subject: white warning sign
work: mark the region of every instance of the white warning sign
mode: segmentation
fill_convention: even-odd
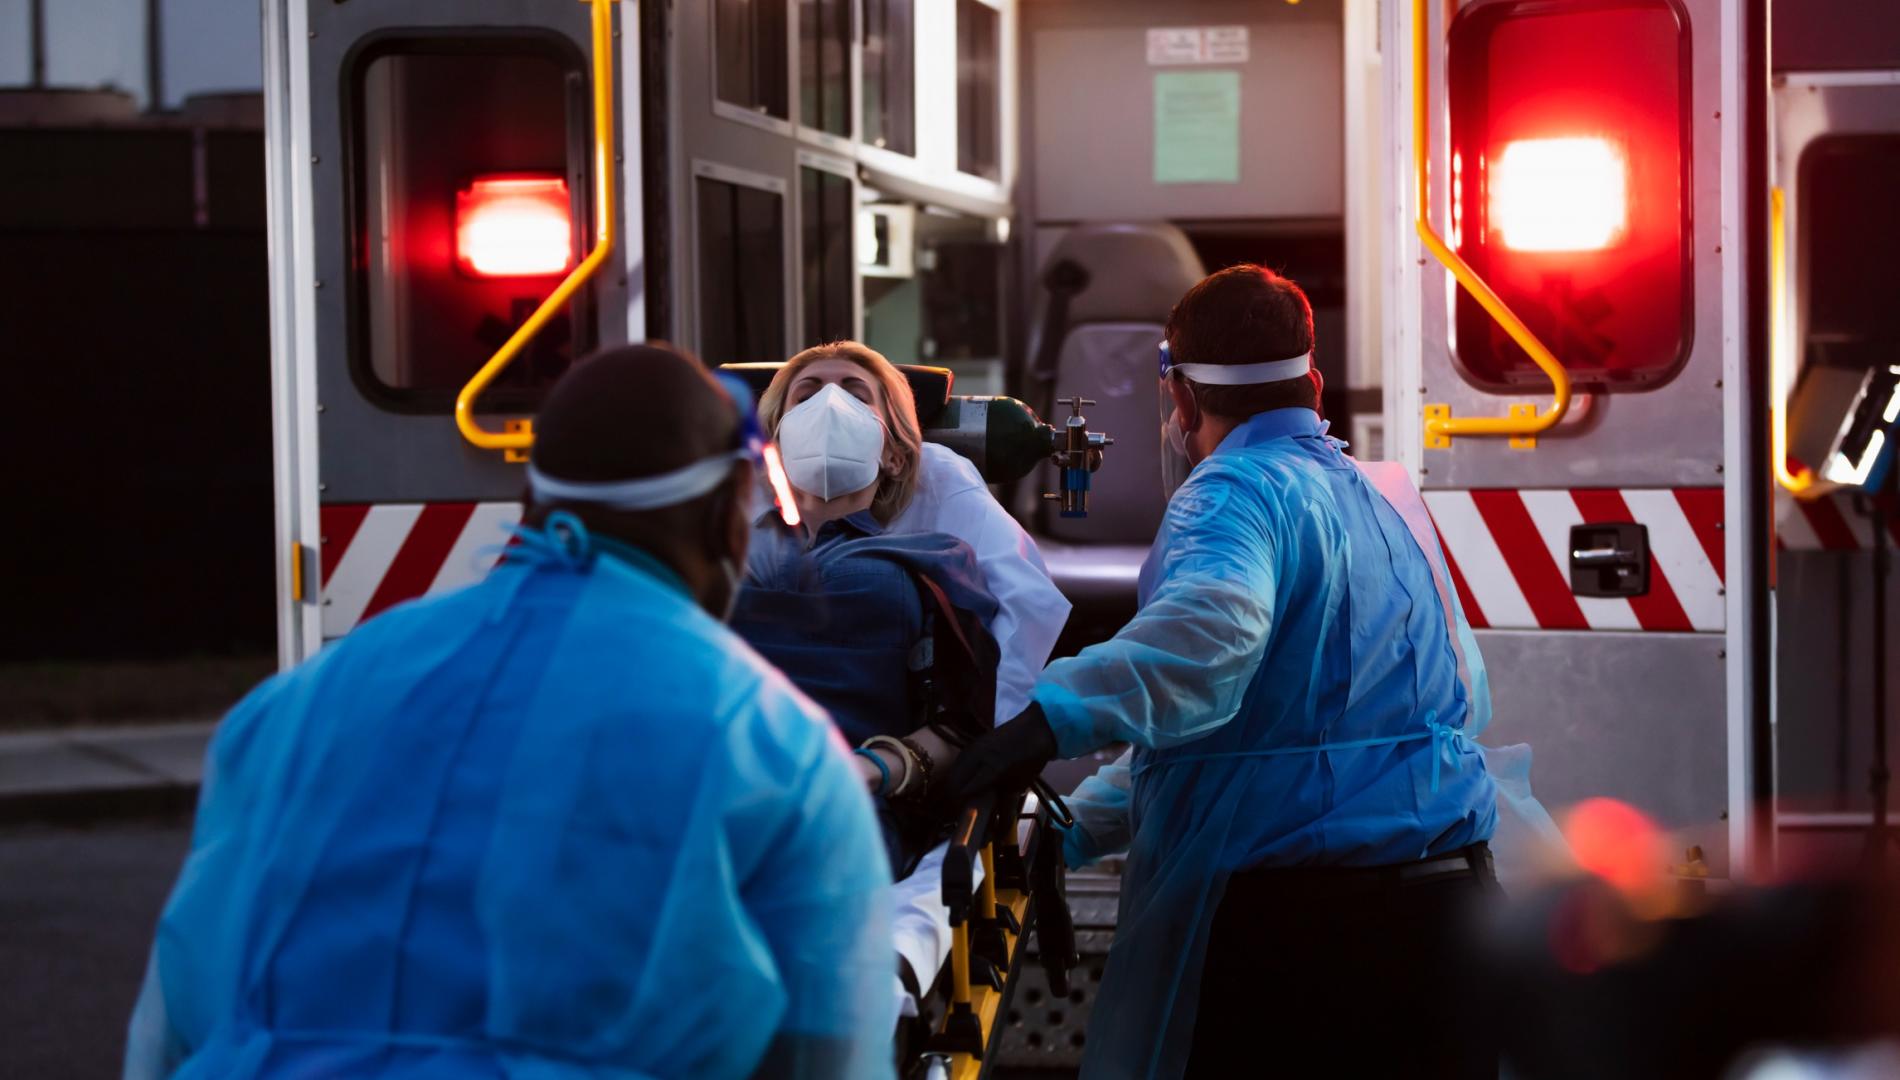
[[[1245,26],[1216,26],[1212,27],[1183,27],[1149,28],[1147,32],[1147,59],[1149,64],[1158,66],[1194,64],[1242,64],[1249,60],[1249,29]]]

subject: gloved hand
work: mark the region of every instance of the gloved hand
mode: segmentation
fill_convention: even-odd
[[[932,785],[932,803],[944,817],[953,814],[977,793],[993,789],[1011,792],[1024,790],[1057,755],[1057,740],[1040,707],[1033,703],[1019,715],[966,745],[949,765],[943,777]]]

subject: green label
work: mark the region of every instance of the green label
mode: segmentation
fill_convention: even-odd
[[[1156,183],[1238,183],[1240,178],[1240,72],[1231,70],[1182,72],[1165,71],[1154,74],[1154,178]]]

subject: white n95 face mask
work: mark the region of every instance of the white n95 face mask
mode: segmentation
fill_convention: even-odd
[[[826,501],[863,490],[878,481],[885,444],[885,427],[873,409],[834,383],[783,414],[776,437],[790,484],[801,490]]]

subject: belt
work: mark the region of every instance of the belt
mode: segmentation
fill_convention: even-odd
[[[1336,896],[1386,891],[1471,878],[1485,884],[1493,880],[1492,856],[1487,842],[1482,841],[1454,851],[1411,862],[1368,867],[1330,866],[1304,867],[1257,866],[1232,873],[1228,885],[1228,893],[1258,891],[1282,895],[1289,893],[1322,896]]]

